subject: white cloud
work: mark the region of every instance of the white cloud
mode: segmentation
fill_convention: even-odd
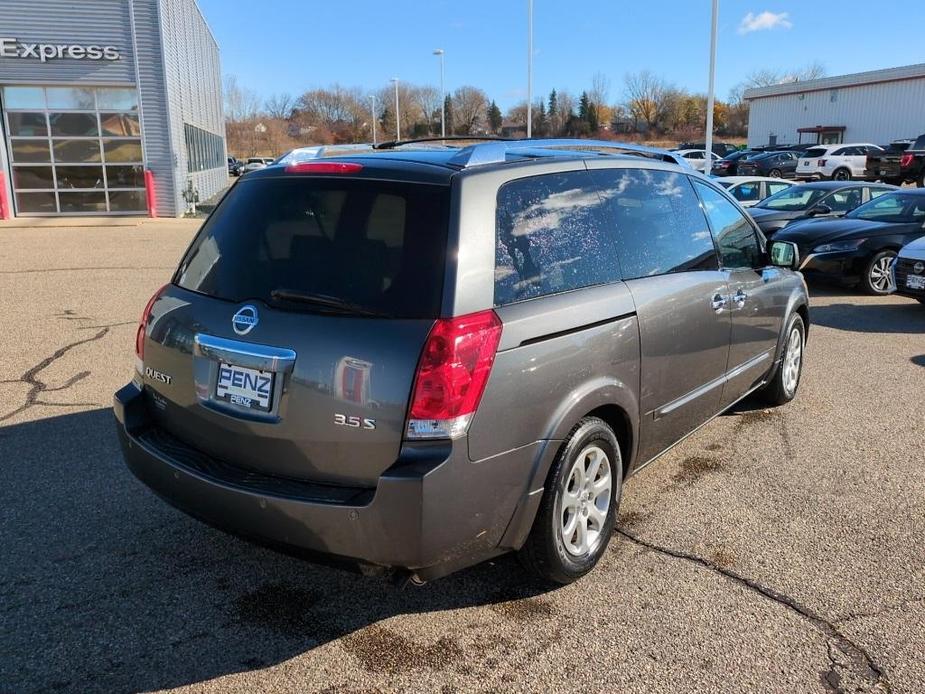
[[[788,12],[774,13],[767,10],[757,14],[750,12],[743,17],[738,29],[738,34],[747,34],[755,31],[779,29],[788,29],[793,26],[790,20]]]

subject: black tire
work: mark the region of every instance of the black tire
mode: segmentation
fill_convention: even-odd
[[[892,284],[891,280],[884,283],[882,274],[884,270],[884,260],[888,259],[891,264],[897,255],[893,250],[886,250],[877,253],[871,257],[865,266],[861,280],[861,286],[865,292],[871,295],[880,296],[889,294],[893,292],[895,288]]]
[[[832,180],[839,181],[849,181],[853,178],[850,170],[846,168],[839,168],[833,172],[832,176]]]
[[[916,299],[916,300],[924,305],[925,305],[925,299],[919,298]]]
[[[782,170],[776,168],[769,171],[769,177],[776,178],[782,178]]]
[[[592,570],[607,548],[616,522],[622,490],[623,471],[621,454],[617,439],[609,425],[595,417],[585,417],[572,429],[551,467],[535,521],[525,544],[518,552],[518,557],[525,568],[541,581],[559,584],[572,583]],[[611,489],[609,503],[604,521],[592,545],[584,555],[577,555],[565,547],[562,524],[567,511],[562,505],[580,454],[596,447],[607,456],[599,465],[608,465]],[[588,519],[588,513],[583,509],[576,514]]]
[[[915,182],[917,187],[921,188],[925,188],[925,169],[924,169],[917,178]]]
[[[805,347],[806,328],[802,318],[797,312],[788,319],[781,356],[781,361],[771,379],[758,394],[763,401],[772,406],[778,406],[786,404],[793,400],[797,393],[802,374],[803,354]],[[786,373],[786,361],[788,357],[788,348],[793,330],[798,330],[800,337],[800,345],[799,364],[796,375],[795,383],[789,382]]]

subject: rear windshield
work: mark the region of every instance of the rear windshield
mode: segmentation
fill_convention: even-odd
[[[805,158],[816,158],[824,156],[826,154],[826,150],[821,148],[812,148],[806,151],[802,156]]]
[[[282,290],[286,295],[301,294],[332,298],[388,317],[433,318],[440,313],[447,236],[449,187],[366,180],[292,176],[242,180],[230,192],[206,222],[186,254],[175,277],[176,284],[186,289],[233,302],[256,300],[291,310],[320,310],[316,305],[273,297],[274,290]]]

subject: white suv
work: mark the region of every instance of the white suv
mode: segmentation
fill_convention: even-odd
[[[881,146],[866,143],[822,145],[807,150],[800,156],[795,175],[797,179],[828,179],[845,181],[854,178],[863,178],[866,166],[866,160],[868,153],[875,151],[882,151]]]

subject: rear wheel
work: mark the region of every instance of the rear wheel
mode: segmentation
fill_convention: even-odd
[[[850,170],[845,168],[839,168],[832,174],[832,179],[838,181],[847,181],[851,180],[852,176]]]
[[[867,293],[873,295],[885,295],[894,291],[895,287],[892,274],[892,265],[897,254],[892,251],[881,251],[873,256],[865,267],[864,274],[862,278],[862,286]]]
[[[921,188],[925,187],[925,170],[924,168],[921,174],[920,174],[916,180],[916,186],[920,188]]]
[[[786,340],[780,364],[771,380],[760,393],[761,397],[770,405],[782,405],[788,403],[795,397],[799,384],[802,372],[803,358],[803,351],[805,343],[805,326],[801,316],[795,312],[787,324]]]
[[[594,417],[585,417],[573,429],[552,465],[534,525],[524,546],[519,552],[521,563],[540,580],[567,585],[580,578],[594,568],[606,549],[612,535],[622,490],[622,463],[619,445],[612,429],[603,421]]]
[[[770,170],[769,175],[770,177],[775,178],[780,178],[782,177],[782,173],[780,169],[775,168],[775,169]]]

